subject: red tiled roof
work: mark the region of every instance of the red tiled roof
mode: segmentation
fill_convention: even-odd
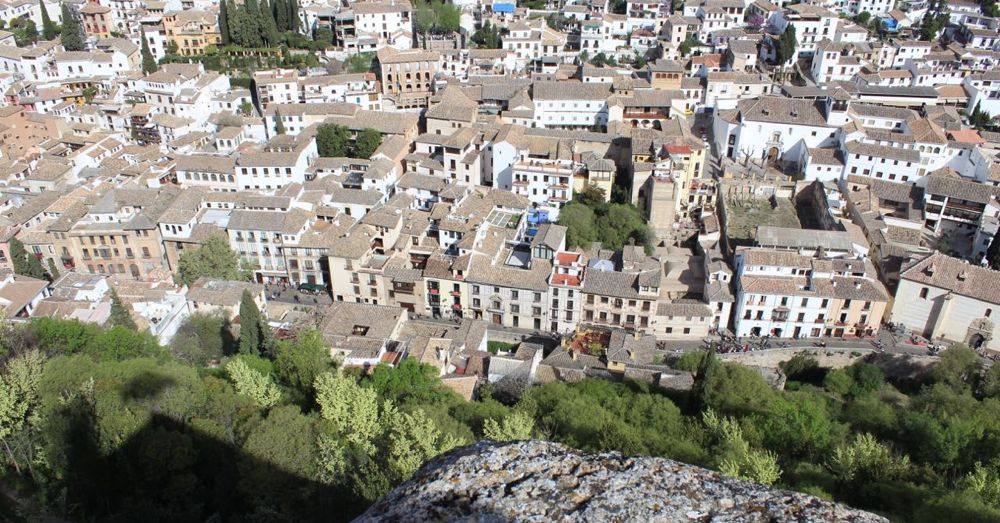
[[[693,65],[702,64],[708,67],[719,66],[721,63],[722,54],[709,54],[707,55],[701,55],[692,57],[691,61]]]
[[[580,257],[580,253],[571,253],[563,252],[557,254],[556,259],[558,265],[570,265],[577,262]]]
[[[558,285],[563,285],[580,286],[580,278],[574,275],[560,274],[555,274],[552,279],[552,283]]]
[[[692,152],[691,147],[684,145],[677,145],[669,144],[665,146],[666,151],[670,154],[691,154]]]
[[[968,143],[982,144],[987,142],[979,135],[979,132],[973,129],[963,129],[961,130],[953,130],[948,132],[952,139],[959,142]]]

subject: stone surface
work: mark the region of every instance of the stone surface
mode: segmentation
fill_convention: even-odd
[[[604,522],[625,521],[649,522],[887,522],[885,518],[803,494],[780,490],[732,478],[704,469],[661,458],[628,458],[616,453],[586,454],[558,444],[536,441],[500,443],[486,441],[452,451],[425,464],[412,479],[397,487],[356,520],[360,522],[432,521],[491,522],[521,521],[526,522],[570,521]]]

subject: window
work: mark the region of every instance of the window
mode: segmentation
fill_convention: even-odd
[[[922,299],[926,299],[928,295],[929,291],[929,289],[925,287],[920,290],[919,297]]]
[[[991,316],[992,310],[991,308],[987,308],[984,314],[984,316],[988,318]]]

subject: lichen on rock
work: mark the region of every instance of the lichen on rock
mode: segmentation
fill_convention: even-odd
[[[661,458],[627,457],[617,453],[586,454],[555,443],[532,441],[501,443],[484,441],[451,451],[428,462],[409,480],[392,491],[356,520],[360,522],[434,521],[491,522],[545,522],[549,521],[590,522],[826,522],[885,523],[885,518],[804,494],[776,489],[726,476],[712,471]]]

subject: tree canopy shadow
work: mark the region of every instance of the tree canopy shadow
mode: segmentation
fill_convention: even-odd
[[[367,503],[341,488],[324,484],[302,474],[289,471],[240,448],[233,436],[200,419],[180,420],[169,414],[154,412],[136,428],[117,427],[129,434],[122,443],[110,448],[102,448],[102,442],[108,442],[108,434],[98,434],[97,413],[100,408],[81,396],[67,402],[50,425],[64,441],[64,455],[51,457],[62,462],[65,475],[58,479],[60,499],[49,501],[53,511],[73,520],[121,522],[286,521],[348,521],[363,511]],[[169,378],[141,375],[126,384],[122,391],[123,399],[136,400],[154,397],[174,383]],[[272,441],[270,445],[280,447],[281,441]]]

